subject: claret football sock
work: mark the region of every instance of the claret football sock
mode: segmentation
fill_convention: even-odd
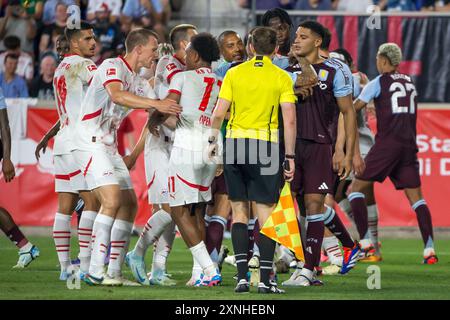
[[[209,255],[210,254],[211,258],[216,265],[218,263],[220,248],[223,240],[223,236],[227,221],[226,219],[220,216],[215,215],[211,217],[208,227],[206,229],[206,244]]]

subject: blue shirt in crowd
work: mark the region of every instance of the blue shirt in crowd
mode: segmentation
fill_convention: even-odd
[[[11,82],[7,83],[4,77],[4,73],[0,74],[0,86],[3,91],[4,97],[7,98],[27,98],[29,97],[27,85],[25,80],[21,77],[17,75],[15,75],[15,76]]]

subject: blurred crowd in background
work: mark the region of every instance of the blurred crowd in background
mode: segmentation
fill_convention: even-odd
[[[56,39],[63,34],[72,10],[80,10],[81,18],[94,24],[97,41],[97,51],[93,61],[98,65],[105,59],[119,55],[124,51],[124,39],[131,30],[142,27],[151,28],[159,34],[161,42],[166,42],[172,13],[181,9],[184,0],[19,0],[0,0],[0,84],[6,98],[22,98],[33,97],[46,100],[53,100],[53,75],[58,63],[58,56],[56,52]],[[366,12],[367,7],[374,4],[387,11],[450,11],[450,0],[256,0],[257,9],[269,9],[275,7],[299,10],[339,10],[353,12]],[[248,8],[252,0],[236,0],[238,5],[243,8]],[[211,0],[213,7],[216,0]]]

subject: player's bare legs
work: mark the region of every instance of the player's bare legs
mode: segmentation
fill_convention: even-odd
[[[432,220],[431,214],[427,204],[423,198],[422,191],[420,187],[416,188],[404,190],[407,197],[413,209],[416,213],[420,231],[421,233],[424,244],[424,264],[433,264],[438,262],[438,260],[434,248],[434,240]]]
[[[55,217],[53,227],[53,237],[56,249],[61,270],[60,279],[64,281],[68,278],[67,270],[71,263],[70,260],[70,249],[71,227],[71,220],[74,209],[78,200],[78,194],[66,192],[58,192],[58,208]]]
[[[81,272],[88,273],[91,257],[92,230],[93,228],[94,222],[100,208],[100,203],[94,193],[90,191],[80,191],[80,196],[84,203],[84,208],[81,217],[79,221],[78,230],[78,236],[80,252],[79,251],[80,266]]]

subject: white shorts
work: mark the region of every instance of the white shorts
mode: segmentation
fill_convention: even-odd
[[[109,185],[119,185],[121,190],[128,190],[133,188],[130,175],[128,170],[119,153],[111,154],[101,150],[92,150],[88,151],[82,150],[74,150],[72,153],[82,173],[85,177],[88,186],[88,190],[93,190],[99,187]]]
[[[78,194],[79,191],[88,190],[88,187],[85,179],[75,161],[72,154],[64,154],[62,155],[54,155],[55,181],[55,192],[60,193],[62,192]]]
[[[170,150],[163,148],[153,148],[145,151],[144,161],[148,193],[148,199],[150,204],[169,204],[169,193],[168,189],[169,175],[169,170]]]
[[[184,149],[177,147],[173,147],[169,163],[169,202],[171,207],[194,203],[203,203],[211,200],[211,184],[215,176],[217,164],[208,164],[203,161],[203,151],[193,151]]]

